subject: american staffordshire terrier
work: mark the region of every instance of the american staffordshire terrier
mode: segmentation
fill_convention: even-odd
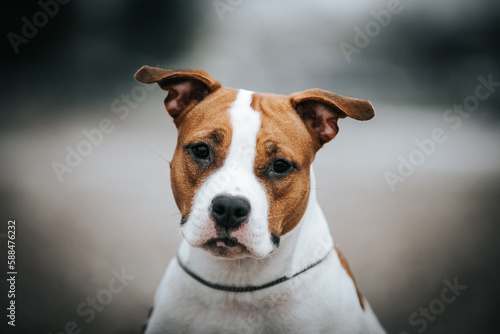
[[[287,96],[261,93],[222,87],[220,83],[204,71],[192,69],[172,70],[144,66],[134,75],[137,81],[148,84],[156,83],[168,93],[164,104],[178,131],[178,141],[170,164],[171,182],[174,197],[181,214],[180,229],[183,239],[175,259],[171,260],[155,295],[154,307],[146,328],[146,334],[164,333],[385,333],[366,300],[359,291],[347,262],[334,244],[326,221],[315,195],[315,178],[311,165],[318,150],[338,134],[338,119],[348,117],[358,120],[368,120],[374,116],[374,111],[369,101],[350,98],[319,89],[310,89]]]

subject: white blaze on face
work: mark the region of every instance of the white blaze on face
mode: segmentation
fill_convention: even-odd
[[[181,228],[181,232],[190,245],[196,247],[201,246],[209,240],[217,237],[215,223],[210,216],[211,201],[217,196],[224,194],[244,197],[249,201],[251,208],[249,220],[238,228],[230,233],[230,237],[234,237],[255,257],[264,257],[272,251],[273,247],[267,223],[268,207],[266,192],[254,173],[254,164],[256,152],[257,135],[260,129],[261,121],[260,113],[251,108],[252,92],[244,90],[240,90],[229,111],[232,128],[232,136],[228,154],[226,160],[221,168],[213,174],[204,182],[196,193],[192,210],[187,221]]]

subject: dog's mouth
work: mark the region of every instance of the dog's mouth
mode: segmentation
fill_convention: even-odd
[[[210,253],[215,256],[227,258],[233,258],[245,256],[248,252],[245,246],[240,243],[236,238],[230,237],[224,237],[220,238],[213,238],[208,241],[201,247]]]

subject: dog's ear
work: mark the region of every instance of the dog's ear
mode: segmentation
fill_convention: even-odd
[[[143,66],[134,76],[137,81],[149,84],[156,83],[164,90],[168,92],[167,96],[164,101],[165,107],[170,115],[175,118],[183,112],[192,109],[198,103],[208,95],[221,87],[220,83],[203,70],[195,69],[186,69],[174,70],[164,69],[146,66]]]
[[[322,90],[318,89],[311,89],[295,93],[290,95],[290,101],[301,117],[311,133],[318,143],[318,149],[324,144],[334,138],[337,134],[339,130],[337,122],[339,118],[350,117],[357,120],[370,120],[374,115],[374,111],[372,106],[369,101],[346,97]]]

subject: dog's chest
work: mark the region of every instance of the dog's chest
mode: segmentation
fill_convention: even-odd
[[[155,314],[156,317],[162,317],[162,321],[151,320],[151,325],[160,324],[166,327],[150,328],[150,333],[162,333],[167,329],[173,333],[309,333],[331,332],[335,327],[342,333],[351,331],[355,333],[363,330],[362,314],[359,304],[354,303],[351,297],[353,287],[349,279],[343,274],[334,257],[329,257],[322,265],[283,283],[260,291],[240,293],[229,293],[215,290],[199,284],[186,275],[175,262],[171,263],[163,280],[157,298],[160,305],[156,305],[162,311]]]

